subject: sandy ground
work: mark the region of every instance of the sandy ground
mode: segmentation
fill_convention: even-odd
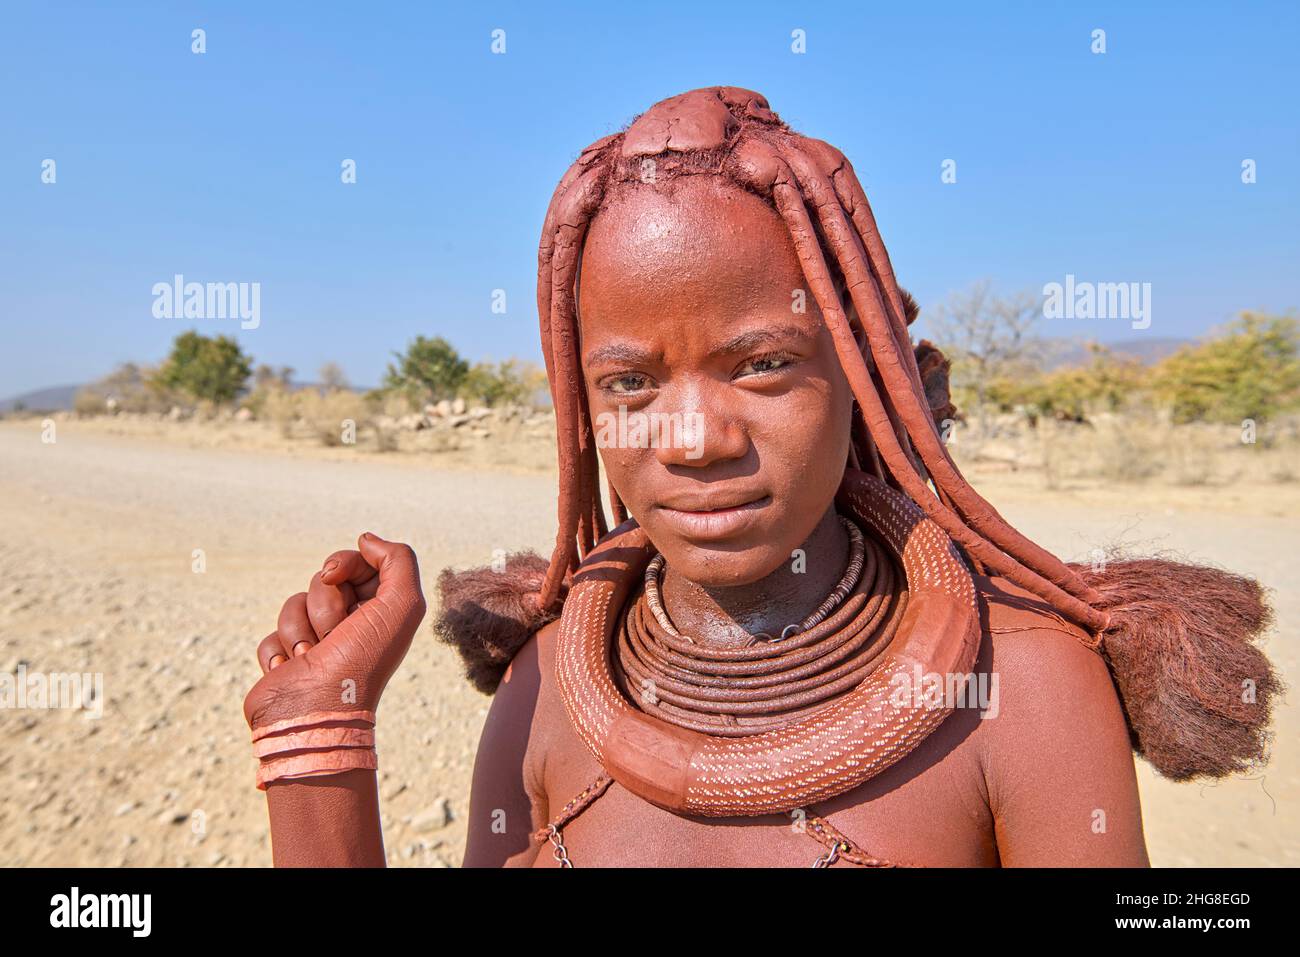
[[[554,486],[546,448],[438,455],[379,454],[210,436],[201,427],[128,429],[97,422],[58,421],[55,443],[42,443],[39,420],[0,422],[0,671],[103,673],[104,716],[57,710],[0,710],[0,865],[268,865],[271,856],[264,796],[253,787],[254,766],[240,703],[259,673],[252,654],[288,595],[302,589],[325,556],[367,530],[414,545],[428,593],[440,568],[489,562],[495,549],[548,548],[554,532]],[[1300,673],[1300,580],[1293,543],[1300,537],[1300,492],[1290,486],[1175,489],[1144,486],[1080,486],[1050,492],[1025,473],[987,476],[980,486],[1014,524],[1057,553],[1075,559],[1117,542],[1204,559],[1256,576],[1273,589],[1279,625],[1267,648],[1293,688]],[[454,867],[461,859],[472,760],[488,702],[463,681],[453,653],[435,641],[425,626],[386,694],[378,728],[383,824],[391,864]],[[1261,773],[1211,786],[1173,785],[1138,765],[1148,842],[1155,865],[1300,865],[1300,775],[1296,709],[1284,704],[1276,718],[1273,760]],[[194,571],[195,549],[202,550],[204,571]]]

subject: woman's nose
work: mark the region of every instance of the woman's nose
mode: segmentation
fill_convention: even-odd
[[[741,422],[725,404],[692,389],[682,402],[675,403],[656,403],[656,410],[668,417],[667,428],[661,428],[655,455],[661,464],[694,467],[704,467],[719,461],[741,458],[749,451],[750,439]]]

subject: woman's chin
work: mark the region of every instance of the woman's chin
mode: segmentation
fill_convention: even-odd
[[[660,548],[673,572],[700,586],[707,588],[723,588],[750,585],[767,577],[789,560],[789,549],[772,548],[771,541],[747,545],[719,543],[699,544],[677,541]]]

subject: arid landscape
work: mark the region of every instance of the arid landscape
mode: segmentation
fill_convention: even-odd
[[[213,424],[61,415],[48,422],[33,416],[0,423],[0,671],[103,673],[103,716],[56,710],[0,710],[0,865],[266,866],[272,862],[264,797],[257,790],[241,699],[259,674],[253,653],[287,595],[303,589],[325,556],[366,530],[411,544],[419,555],[427,594],[441,568],[489,562],[495,549],[548,548],[554,533],[554,479],[550,433],[524,426],[491,440],[387,454],[293,440],[258,422]],[[1077,560],[1115,544],[1215,563],[1257,577],[1272,589],[1279,624],[1265,647],[1291,687],[1300,679],[1300,574],[1294,561],[1300,532],[1300,484],[1277,469],[1186,482],[1120,481],[1013,467],[992,453],[967,469],[974,482],[1014,524],[1058,554]],[[471,765],[489,701],[468,686],[451,651],[435,641],[426,624],[384,698],[377,727],[383,819],[389,862],[396,866],[457,866],[462,858]],[[1272,763],[1257,774],[1208,786],[1171,784],[1138,764],[1148,844],[1154,865],[1300,866],[1300,759],[1296,710],[1285,701],[1277,713]]]

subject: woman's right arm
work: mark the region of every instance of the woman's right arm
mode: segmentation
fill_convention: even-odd
[[[320,777],[270,783],[266,792],[272,839],[273,864],[277,867],[385,867],[386,861],[381,827],[375,770],[358,769]]]
[[[307,592],[292,596],[283,605],[275,631],[261,642],[256,653],[263,675],[244,700],[244,713],[251,730],[265,729],[263,743],[275,743],[287,724],[320,727],[324,716],[332,728],[372,729],[382,691],[404,657],[426,610],[415,555],[407,545],[385,541],[368,533],[358,541],[358,549],[335,552],[312,579]],[[349,769],[266,782],[274,865],[383,867],[385,863],[375,771],[349,762],[325,764],[318,748],[308,748],[304,760],[311,766]],[[337,756],[338,740],[329,743]]]

